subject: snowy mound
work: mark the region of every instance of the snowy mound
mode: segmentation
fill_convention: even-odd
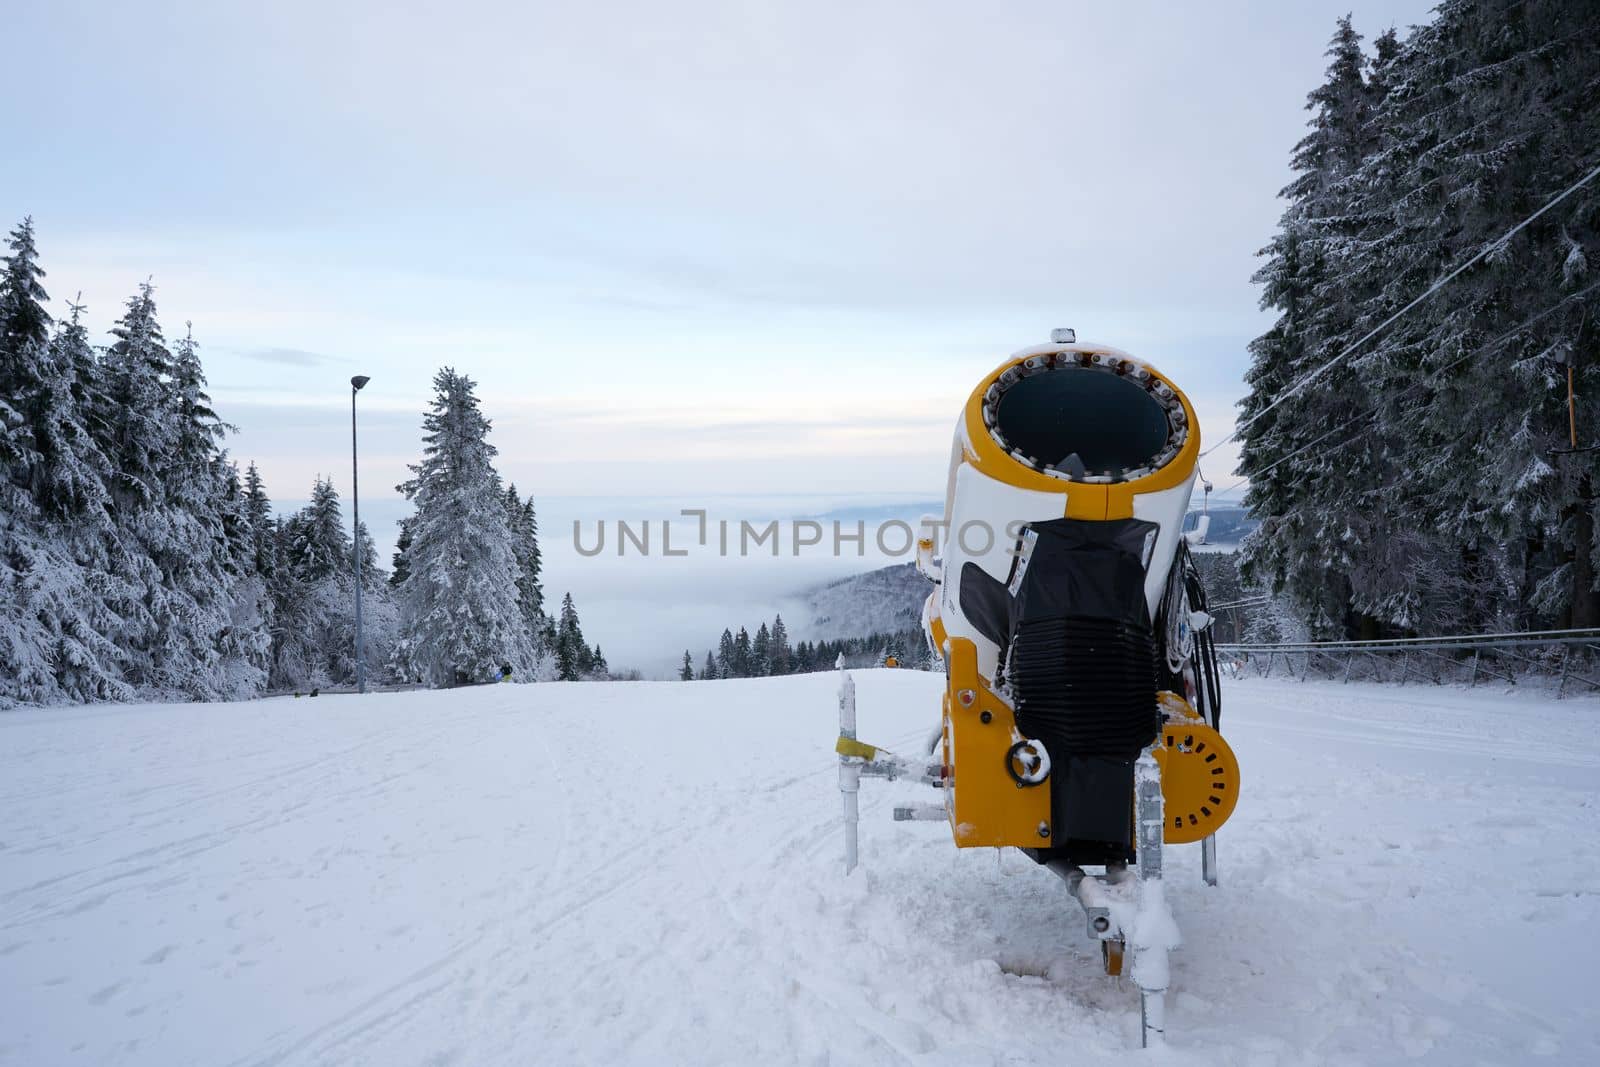
[[[874,783],[862,794],[861,870],[843,877],[833,747],[836,677],[826,674],[725,682],[571,683],[227,704],[80,708],[0,713],[0,1064],[932,1064],[1118,1062],[1137,1054],[1137,993],[1106,978],[1060,881],[1014,853],[956,852],[943,825],[889,821],[894,803],[930,799],[922,786]],[[1221,888],[1202,887],[1196,845],[1168,849],[1169,892],[1185,943],[1174,955],[1165,1063],[1388,1063],[1420,1055],[1435,1063],[1600,1062],[1592,1003],[1600,841],[1590,829],[1600,798],[1594,700],[1545,701],[1530,695],[1268,682],[1232,683],[1223,722],[1244,768],[1245,795],[1221,839]],[[857,671],[862,736],[910,752],[934,719],[941,679],[917,671]]]

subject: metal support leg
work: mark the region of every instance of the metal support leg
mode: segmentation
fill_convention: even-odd
[[[1147,1047],[1164,1043],[1165,994],[1168,983],[1168,951],[1175,946],[1175,932],[1164,897],[1163,864],[1164,809],[1159,766],[1148,748],[1136,763],[1136,840],[1139,880],[1139,904],[1133,941],[1134,957],[1133,978],[1141,993],[1141,1046]]]
[[[854,870],[858,862],[859,785],[862,769],[860,763],[841,756],[839,768],[839,786],[843,802],[843,816],[845,836],[845,871],[847,875]],[[855,685],[849,672],[843,672],[839,693],[840,736],[854,740],[856,735]]]
[[[1214,887],[1219,884],[1217,866],[1216,835],[1212,834],[1203,838],[1201,843],[1202,867],[1203,879],[1206,885]]]
[[[1471,675],[1469,681],[1469,688],[1475,687],[1476,682],[1479,672],[1480,659],[1481,653],[1481,649],[1474,649],[1472,663]]]

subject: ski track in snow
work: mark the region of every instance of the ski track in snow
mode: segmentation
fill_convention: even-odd
[[[1554,700],[1534,692],[1254,680],[1227,684],[1223,727],[1243,764],[1244,794],[1220,844],[1222,887],[1202,886],[1197,846],[1169,848],[1169,892],[1186,944],[1174,953],[1168,1048],[1139,1053],[1137,991],[1103,976],[1079,911],[1057,880],[1016,853],[954,849],[943,825],[889,821],[894,803],[937,799],[909,782],[862,784],[861,870],[844,878],[833,746],[837,676],[826,675],[712,683],[557,684],[210,705],[61,709],[0,714],[0,1064],[232,1064],[1013,1064],[1142,1060],[1160,1064],[1600,1063],[1592,1003],[1600,944],[1599,699]],[[911,672],[857,671],[861,736],[908,753],[918,751],[936,717],[941,678]]]

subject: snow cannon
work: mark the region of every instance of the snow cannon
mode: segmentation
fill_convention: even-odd
[[[845,799],[847,870],[856,865],[855,803],[860,777],[911,778],[942,790],[943,803],[898,807],[895,818],[946,821],[957,847],[1014,847],[1062,878],[1082,908],[1107,974],[1120,975],[1129,952],[1142,1003],[1144,1044],[1161,1039],[1168,952],[1178,941],[1161,883],[1163,845],[1199,842],[1204,882],[1217,884],[1215,834],[1235,809],[1240,781],[1237,760],[1219,732],[1220,692],[1204,592],[1188,545],[1204,542],[1206,520],[1183,532],[1199,470],[1200,431],[1193,407],[1176,384],[1144,361],[1104,345],[1078,342],[1072,330],[1056,330],[1050,344],[1022,349],[980,380],[966,401],[955,428],[942,520],[926,519],[918,547],[918,568],[936,585],[923,608],[924,629],[947,669],[941,721],[926,758],[901,757],[856,741],[853,680],[841,680],[840,780]]]

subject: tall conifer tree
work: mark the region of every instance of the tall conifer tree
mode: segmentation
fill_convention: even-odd
[[[496,450],[487,439],[492,423],[481,413],[473,380],[446,366],[434,376],[435,399],[424,419],[424,457],[400,489],[414,504],[405,581],[399,586],[400,636],[395,653],[398,672],[439,686],[494,679],[508,665],[517,676],[531,671],[536,653],[520,604],[519,571],[501,483],[492,463]]]

